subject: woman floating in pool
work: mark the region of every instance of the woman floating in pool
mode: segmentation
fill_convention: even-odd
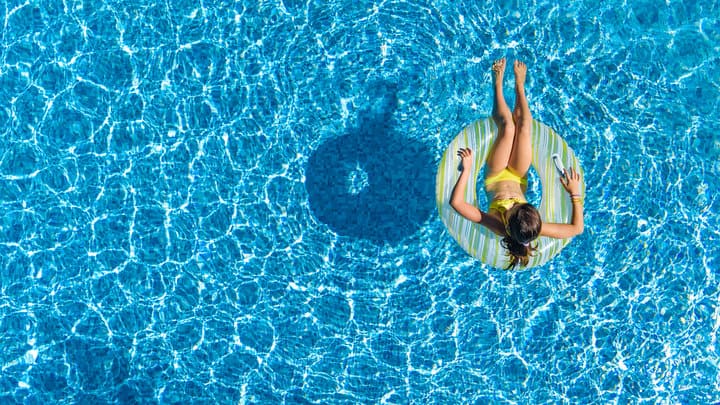
[[[464,196],[473,163],[473,154],[469,148],[460,149],[457,154],[462,160],[462,172],[453,190],[450,204],[461,216],[485,226],[495,233],[503,237],[502,246],[508,250],[510,258],[509,269],[521,263],[525,267],[536,248],[532,243],[538,236],[543,236],[561,239],[575,236],[583,232],[583,201],[580,194],[581,186],[579,173],[572,168],[564,173],[560,180],[565,189],[571,196],[573,210],[571,224],[543,223],[537,209],[526,201],[525,194],[527,187],[527,173],[530,166],[532,153],[531,134],[532,118],[524,89],[527,67],[523,62],[514,62],[516,102],[512,114],[503,96],[503,80],[506,62],[504,57],[492,65],[494,96],[492,117],[498,128],[498,133],[486,162],[487,167],[486,171],[485,188],[491,202],[487,214],[465,200]]]

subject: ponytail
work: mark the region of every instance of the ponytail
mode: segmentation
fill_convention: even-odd
[[[526,245],[518,242],[509,236],[505,236],[501,243],[504,248],[508,250],[509,264],[506,270],[510,270],[518,265],[527,266],[531,255],[536,249],[536,247],[529,244]]]

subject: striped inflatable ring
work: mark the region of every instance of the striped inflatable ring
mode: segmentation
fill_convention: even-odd
[[[438,168],[436,180],[436,201],[440,216],[450,233],[466,252],[484,263],[497,268],[506,268],[510,260],[506,251],[501,245],[501,238],[487,228],[462,217],[449,204],[451,194],[460,174],[459,167],[460,162],[456,155],[460,148],[469,147],[475,155],[475,165],[466,189],[466,200],[477,206],[476,186],[478,175],[488,156],[498,129],[491,117],[476,121],[464,128],[450,144],[444,153]],[[544,124],[534,120],[531,132],[531,141],[533,145],[532,164],[538,175],[542,188],[542,200],[538,209],[544,222],[555,223],[570,223],[572,215],[572,201],[559,180],[559,174],[551,158],[552,154],[559,154],[562,163],[568,168],[573,167],[581,174],[581,190],[585,190],[584,177],[579,162],[571,148],[567,144],[555,131]],[[569,243],[570,239],[559,239],[540,237],[535,242],[538,248],[531,257],[527,268],[544,264],[555,256]],[[480,207],[483,211],[487,211],[487,207]]]

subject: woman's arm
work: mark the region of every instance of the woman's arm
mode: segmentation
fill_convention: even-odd
[[[479,223],[482,221],[484,215],[478,208],[473,205],[466,202],[465,199],[465,195],[468,179],[469,181],[470,172],[469,168],[465,166],[465,157],[463,157],[463,170],[453,190],[450,201],[450,205],[462,216],[471,221]],[[471,160],[471,152],[467,149],[461,149],[461,153],[467,152]]]
[[[572,216],[570,224],[543,223],[541,230],[540,235],[550,237],[562,239],[576,236],[582,233],[584,229],[584,212],[583,201],[580,192],[580,176],[578,172],[571,168],[569,172],[565,170],[565,176],[560,179],[564,187],[571,197],[572,201]]]
[[[485,226],[495,233],[502,234],[504,229],[501,222],[496,218],[483,212],[475,206],[465,201],[465,194],[470,175],[470,171],[473,164],[472,152],[469,148],[459,149],[458,154],[462,160],[462,172],[453,190],[450,201],[450,205],[462,216],[467,219]]]

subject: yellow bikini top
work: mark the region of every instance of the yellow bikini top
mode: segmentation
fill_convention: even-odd
[[[504,223],[506,224],[507,220],[505,217],[505,213],[516,204],[528,202],[526,200],[519,198],[508,198],[506,199],[499,199],[493,200],[489,206],[489,211],[493,211],[493,210],[497,211],[500,215]]]

